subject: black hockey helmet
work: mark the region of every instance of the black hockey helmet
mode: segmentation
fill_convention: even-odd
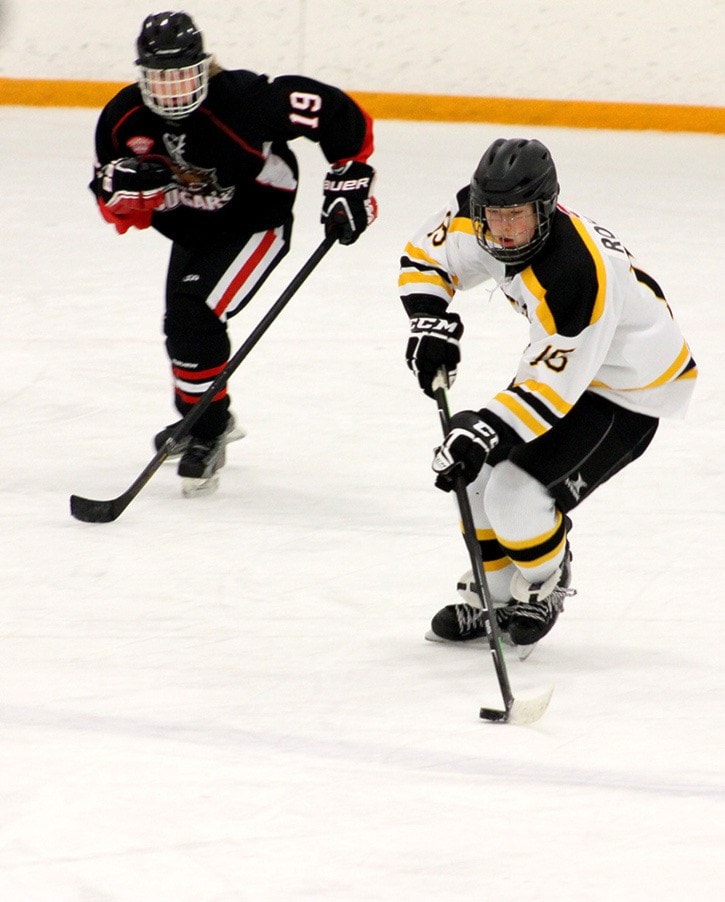
[[[559,187],[556,169],[550,151],[536,139],[500,139],[493,142],[483,155],[473,175],[470,193],[470,213],[477,239],[480,245],[495,258],[508,263],[521,263],[530,260],[542,247],[549,235],[558,197]],[[532,240],[521,246],[503,247],[493,239],[485,217],[485,207],[503,208],[524,205],[533,203],[538,223]]]
[[[207,93],[210,55],[204,51],[202,34],[187,13],[167,11],[147,16],[143,23],[137,42],[138,57],[136,63],[140,69],[139,83],[144,101],[154,113],[170,119],[184,118],[202,103]]]
[[[147,16],[143,23],[142,28],[137,40],[137,65],[159,69],[187,67],[196,64],[209,55],[204,52],[202,35],[189,15],[184,12],[163,12]]]

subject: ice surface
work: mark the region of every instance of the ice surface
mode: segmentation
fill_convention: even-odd
[[[115,524],[85,525],[68,516],[69,494],[112,498],[127,487],[152,456],[152,434],[175,417],[160,328],[167,242],[150,232],[119,236],[99,218],[88,190],[95,111],[0,108],[0,195],[2,199],[2,462],[0,505],[4,552],[0,687],[0,898],[17,902],[218,902],[270,900],[716,900],[723,886],[723,696],[721,567],[723,526],[723,139],[718,137],[389,122],[377,124],[380,219],[355,247],[335,247],[234,376],[234,408],[250,435],[231,447],[216,496],[184,500],[173,464],[166,464]],[[647,453],[575,512],[574,581],[579,593],[529,660],[507,659],[512,688],[523,698],[556,683],[549,710],[532,728],[479,722],[478,707],[501,703],[487,647],[451,647],[422,640],[433,612],[455,599],[455,579],[469,566],[452,499],[433,490],[429,459],[440,432],[435,409],[402,363],[407,326],[396,292],[398,257],[414,228],[467,181],[483,149],[495,136],[540,136],[555,153],[565,203],[614,229],[663,286],[698,362],[701,376],[687,421],[664,423]],[[452,408],[478,406],[508,382],[526,338],[525,322],[484,290],[461,294],[456,304],[466,323],[463,366],[450,396]],[[318,214],[325,163],[317,147],[296,142],[303,168],[294,250],[243,314],[232,321],[233,344],[239,345],[321,239]]]

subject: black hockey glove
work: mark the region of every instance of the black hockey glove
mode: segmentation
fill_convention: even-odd
[[[377,201],[371,194],[376,171],[369,164],[354,161],[350,161],[344,165],[331,168],[324,181],[323,190],[324,196],[321,217],[321,221],[325,226],[326,235],[336,237],[342,245],[348,245],[354,243],[360,235],[377,217]]]
[[[406,350],[406,361],[408,366],[417,377],[420,386],[427,396],[433,397],[432,382],[440,368],[445,368],[448,378],[448,388],[454,383],[460,356],[459,342],[464,330],[460,317],[456,313],[446,312],[439,315],[420,315],[411,317],[410,324],[411,331]]]
[[[100,208],[104,218],[113,223],[120,234],[125,233],[130,227],[145,228],[150,225],[153,211],[163,205],[165,189],[173,180],[171,169],[159,158],[146,158],[130,157],[114,160],[98,170],[92,187],[98,198]]]
[[[477,477],[483,466],[489,453],[499,443],[499,437],[495,430],[482,419],[479,413],[468,410],[456,413],[451,417],[449,430],[441,446],[435,449],[432,468],[437,475],[435,483],[436,487],[446,492],[453,490],[458,476],[462,475],[466,484],[470,483]]]

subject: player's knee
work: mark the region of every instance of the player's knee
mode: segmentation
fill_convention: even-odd
[[[507,460],[494,467],[485,490],[484,503],[486,513],[496,533],[507,536],[516,535],[521,531],[522,519],[538,522],[542,516],[550,516],[554,506],[553,499],[547,490],[539,481],[515,464]]]
[[[192,333],[221,334],[226,332],[227,326],[206,303],[204,298],[180,293],[167,302],[167,307],[164,318],[164,334],[167,336]]]

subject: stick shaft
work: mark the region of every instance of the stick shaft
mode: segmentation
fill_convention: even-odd
[[[474,580],[487,623],[486,633],[507,716],[514,701],[503,654],[500,635],[486,578],[480,546],[477,539],[469,497],[463,475],[458,475],[455,484],[455,492],[462,523],[464,540],[470,557]],[[448,434],[450,423],[450,415],[446,389],[447,381],[445,372],[440,372],[433,383],[433,392],[437,405],[444,437]]]
[[[210,405],[215,397],[276,318],[335,242],[335,238],[327,236],[311,255],[277,300],[267,312],[229,361],[224,369],[209,386],[177,426],[154,456],[129,487],[117,498],[106,500],[95,500],[72,495],[70,499],[70,509],[73,517],[86,522],[110,522],[118,518],[126,508],[141,491],[164,462],[177,442],[189,434],[193,426]]]

